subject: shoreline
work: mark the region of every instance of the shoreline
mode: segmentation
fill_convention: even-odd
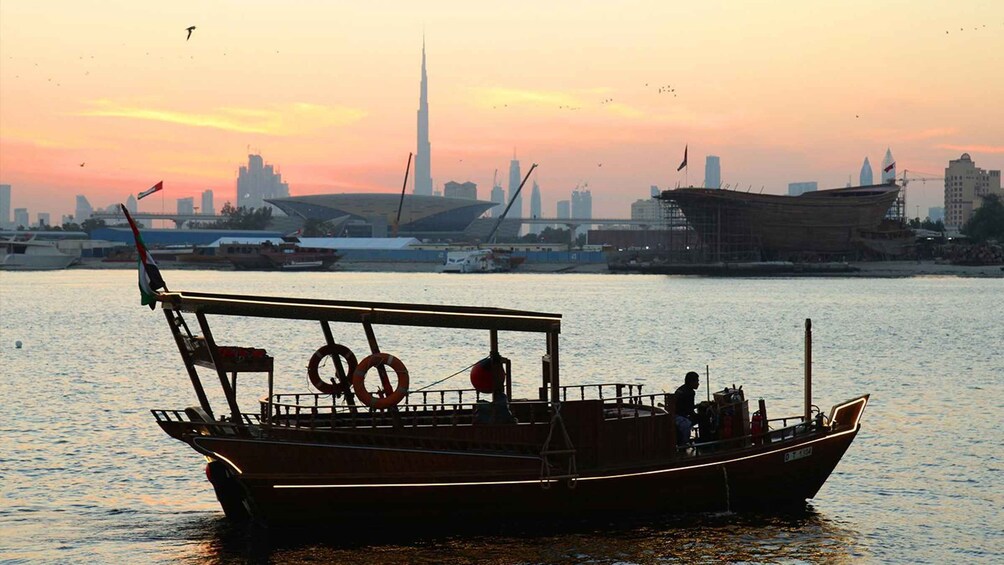
[[[941,276],[968,278],[1004,278],[1004,265],[972,266],[945,264],[933,261],[878,261],[847,263],[857,271],[844,272],[784,273],[740,276],[735,278],[845,277],[850,278],[895,278]],[[439,263],[417,262],[363,262],[339,261],[330,272],[349,272],[438,273],[441,267]],[[523,263],[513,273],[574,274],[612,274],[605,264],[550,263],[536,264]],[[129,262],[106,263],[95,259],[86,259],[68,269],[136,269],[135,263]],[[231,269],[208,268],[204,266],[186,265],[164,262],[160,263],[161,270],[209,270],[230,271]],[[674,275],[679,276],[708,276],[704,275]],[[616,273],[639,275],[644,273]]]

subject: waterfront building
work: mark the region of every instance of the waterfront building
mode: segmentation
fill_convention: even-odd
[[[894,182],[896,178],[896,170],[894,158],[891,153],[891,149],[888,148],[882,163],[882,168],[881,175],[882,183]]]
[[[9,229],[11,221],[11,185],[7,184],[0,184],[0,229]]]
[[[14,208],[14,229],[21,227],[28,229],[30,225],[28,209],[24,208]]]
[[[944,207],[929,207],[928,212],[928,218],[933,222],[944,221],[944,214],[945,210]]]
[[[578,188],[572,191],[571,200],[571,214],[573,218],[582,219],[588,219],[592,218],[592,211],[591,192],[587,189],[580,189]],[[587,233],[590,228],[591,230],[591,225],[586,224],[579,226],[576,230],[575,236]]]
[[[788,196],[797,196],[807,192],[812,192],[818,190],[818,183],[815,181],[811,181],[807,182],[797,182],[788,184]]]
[[[189,215],[194,214],[194,197],[178,198],[177,201],[177,212],[179,215],[184,214]]]
[[[241,166],[238,173],[236,206],[251,209],[256,209],[267,205],[265,200],[273,198],[282,198],[290,196],[288,183],[283,182],[281,176],[270,164],[266,165],[261,155],[249,154],[248,166]]]
[[[80,224],[90,218],[93,213],[93,209],[85,195],[76,195],[75,212],[74,216],[77,223]]]
[[[873,171],[867,156],[864,160],[860,173],[859,182],[859,186],[868,186],[873,184]]]
[[[704,186],[708,188],[721,188],[721,182],[720,159],[718,156],[710,155],[706,157],[705,176],[705,181]]]
[[[477,200],[477,187],[476,183],[470,182],[459,183],[454,181],[450,181],[444,184],[444,188],[443,195],[448,198],[460,198],[472,200]]]
[[[38,227],[41,229],[51,226],[50,213],[46,212],[40,212],[37,214],[38,222]]]
[[[423,37],[419,107],[417,113],[417,147],[415,161],[415,168],[414,195],[433,195],[433,183],[431,175],[431,145],[429,137],[428,79],[427,81],[425,43]]]
[[[505,192],[501,185],[495,182],[492,189],[490,201],[497,203],[496,206],[492,207],[489,213],[491,217],[496,217],[500,215],[504,209],[506,203]]]
[[[982,204],[983,197],[992,194],[1004,195],[1001,190],[1001,179],[999,170],[985,170],[977,167],[968,153],[963,153],[959,159],[950,161],[944,173],[944,209],[946,229],[955,231],[961,229],[973,214]]]
[[[206,215],[215,215],[214,198],[213,190],[206,190],[202,192],[200,213]]]
[[[530,209],[531,218],[538,218],[542,217],[541,195],[539,187],[535,179],[532,186]],[[543,231],[543,224],[532,224],[529,229],[530,233],[539,234]]]

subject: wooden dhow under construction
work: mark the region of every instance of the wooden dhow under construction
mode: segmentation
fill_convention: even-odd
[[[897,202],[901,189],[894,183],[813,191],[794,196],[754,193],[732,190],[704,188],[681,188],[663,191],[659,197],[668,207],[670,242],[666,245],[670,251],[686,250],[688,259],[706,262],[781,261],[808,259],[840,259],[872,247],[873,240],[883,241],[881,248],[887,248],[881,227],[884,219]],[[673,215],[677,209],[683,218]]]

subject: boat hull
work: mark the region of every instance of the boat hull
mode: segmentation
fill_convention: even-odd
[[[479,455],[401,450],[361,449],[351,446],[294,444],[219,438],[196,439],[194,447],[210,457],[236,465],[247,464],[249,468],[230,474],[229,492],[244,492],[242,503],[249,511],[248,517],[263,525],[350,524],[359,520],[443,522],[549,518],[580,518],[592,515],[718,511],[750,509],[775,509],[799,505],[815,496],[856,435],[859,428],[807,435],[802,438],[723,455],[682,457],[671,464],[583,473],[575,480],[561,479],[541,480],[539,457],[493,459],[491,476],[477,471],[484,463]],[[411,476],[408,469],[423,469],[423,476]],[[430,475],[430,467],[444,470]],[[381,469],[368,475],[364,469]]]

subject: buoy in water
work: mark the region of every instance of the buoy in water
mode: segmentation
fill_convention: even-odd
[[[16,350],[17,349],[21,349],[22,347],[22,342],[19,340],[18,339],[15,343]]]

